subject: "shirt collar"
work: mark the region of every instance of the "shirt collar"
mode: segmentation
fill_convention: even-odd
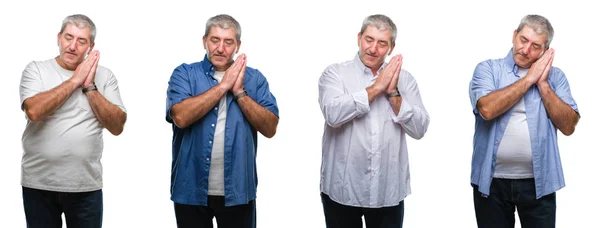
[[[215,70],[214,66],[209,60],[207,57],[206,53],[204,56],[203,62],[202,60],[201,65],[203,71],[207,76],[212,77],[214,74]]]
[[[511,48],[509,52],[505,58],[504,57],[504,62],[506,65],[508,72],[511,72],[515,74],[516,75],[518,71],[518,65],[515,63],[513,53],[513,49]]]
[[[364,64],[360,58],[360,52],[357,52],[353,61],[362,71],[364,73],[368,75],[372,75],[372,73],[371,69]],[[387,63],[385,61],[379,69],[378,68],[377,75],[378,75],[382,69],[386,66]]]

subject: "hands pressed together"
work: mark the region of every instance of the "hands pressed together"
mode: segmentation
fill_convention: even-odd
[[[536,84],[540,86],[548,83],[548,76],[552,66],[554,55],[554,49],[551,48],[545,52],[536,62],[532,64],[528,73],[525,78],[532,84]]]
[[[100,52],[95,50],[90,52],[83,62],[78,65],[74,73],[72,78],[69,80],[76,85],[82,88],[90,87],[94,85],[95,76],[100,56]]]
[[[379,94],[383,92],[387,94],[397,91],[397,87],[399,78],[399,73],[400,73],[403,61],[403,56],[400,54],[397,55],[392,57],[392,58],[389,62],[379,74],[379,75],[373,86]]]
[[[242,54],[237,56],[237,57],[233,64],[226,70],[222,80],[220,86],[226,90],[231,90],[234,95],[240,94],[240,93],[244,92],[244,75],[246,68],[247,59],[245,54]]]

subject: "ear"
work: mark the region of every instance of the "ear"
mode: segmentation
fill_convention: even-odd
[[[516,40],[517,36],[516,38],[517,34],[517,30],[514,30],[512,41],[513,44],[515,44]]]
[[[360,49],[361,44],[360,46],[361,38],[362,34],[359,32],[357,35],[357,44]]]
[[[202,39],[204,49],[207,50],[206,37],[207,36],[203,36]]]
[[[238,53],[242,43],[243,42],[239,41],[238,40],[236,48],[234,53],[237,54]]]
[[[392,44],[387,54],[389,57],[393,51],[395,47],[395,44]]]
[[[57,44],[60,48],[60,41],[61,35],[60,31],[57,35]]]
[[[95,45],[95,43],[91,43],[90,48],[89,46],[88,55],[89,53],[90,52],[94,49]]]

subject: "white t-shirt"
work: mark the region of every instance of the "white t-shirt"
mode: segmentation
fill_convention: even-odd
[[[35,122],[28,120],[22,139],[23,152],[22,163],[22,175],[21,184],[25,187],[51,191],[66,192],[84,192],[97,190],[102,188],[102,165],[100,161],[103,149],[103,127],[97,119],[91,108],[86,95],[82,93],[81,89],[77,89],[63,105],[43,120]],[[54,88],[70,78],[74,72],[60,67],[54,58],[46,61],[35,61],[28,64],[23,72],[20,85],[20,94],[21,106],[26,99]],[[110,70],[98,65],[95,78],[95,82],[99,92],[110,102],[116,105],[124,111],[126,111],[120,96],[116,78]]]
[[[209,175],[209,182],[208,195],[219,196],[224,196],[224,142],[225,130],[226,118],[227,114],[226,95],[224,95],[219,102],[218,115],[217,119],[217,123],[211,125],[216,128],[215,129],[212,152],[211,157],[211,161]],[[215,71],[214,78],[221,82],[225,72]]]
[[[497,178],[518,179],[533,178],[532,153],[530,138],[524,101],[523,97],[510,110],[511,115],[506,127],[504,134],[497,151],[496,158],[496,164],[493,177]],[[529,70],[520,68],[517,73],[520,77],[524,77]]]

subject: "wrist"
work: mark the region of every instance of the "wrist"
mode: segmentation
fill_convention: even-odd
[[[95,90],[97,90],[97,88],[95,84],[90,85],[92,86],[84,86],[82,89],[82,91],[85,95],[88,92]]]
[[[235,89],[232,89],[232,93],[235,95],[243,93],[245,93],[245,89],[243,88],[239,88]]]
[[[233,95],[234,93],[234,98],[236,101],[245,96],[247,96],[247,94],[245,90],[240,91],[242,92],[234,92]]]
[[[548,82],[546,81],[538,81],[536,84],[536,85],[540,91],[544,91],[551,88],[550,87],[550,86]]]
[[[389,91],[390,90],[386,91],[386,96],[388,99],[391,98],[396,97],[400,97],[401,95],[397,88],[393,89],[395,90]]]

